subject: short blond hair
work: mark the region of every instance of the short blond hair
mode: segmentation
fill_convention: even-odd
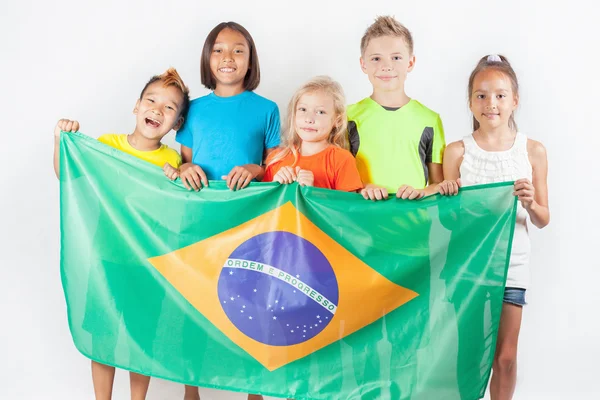
[[[363,55],[370,41],[373,39],[385,36],[398,37],[404,39],[409,49],[410,55],[413,55],[414,45],[413,38],[411,32],[401,23],[391,16],[378,16],[373,24],[368,27],[361,40],[361,55]]]

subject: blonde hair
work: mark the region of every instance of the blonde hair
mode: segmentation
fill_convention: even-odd
[[[502,55],[487,55],[481,58],[469,77],[468,86],[468,101],[470,106],[472,101],[474,80],[479,73],[485,70],[492,69],[500,72],[507,76],[511,82],[513,94],[517,99],[519,96],[519,83],[515,72],[507,58]],[[514,111],[509,118],[509,128],[512,130],[517,131],[517,125],[514,116]],[[473,115],[473,131],[479,130],[480,124]]]
[[[413,38],[411,32],[401,23],[391,16],[378,16],[373,24],[368,27],[361,40],[360,51],[361,49],[361,55],[363,55],[370,41],[373,39],[385,36],[398,37],[403,38],[409,49],[410,55],[413,55],[414,45]]]
[[[301,97],[305,94],[319,92],[326,94],[332,97],[334,105],[334,125],[328,137],[328,142],[333,145],[341,148],[348,149],[347,140],[347,127],[346,102],[342,87],[339,83],[327,76],[317,76],[304,84],[296,91],[289,103],[288,108],[286,124],[282,136],[282,149],[269,161],[268,166],[282,160],[290,153],[294,155],[294,162],[293,166],[295,166],[298,160],[298,153],[302,140],[298,134],[295,126],[296,112],[297,105]]]

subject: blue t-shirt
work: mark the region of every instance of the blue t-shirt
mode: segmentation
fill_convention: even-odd
[[[280,115],[276,103],[250,91],[246,91],[240,94],[229,97],[219,97],[213,93],[196,99],[191,102],[187,117],[183,127],[176,135],[176,141],[183,145],[192,149],[192,162],[200,166],[206,174],[209,180],[219,180],[236,166],[247,164],[262,164],[265,149],[277,147],[280,142]]]

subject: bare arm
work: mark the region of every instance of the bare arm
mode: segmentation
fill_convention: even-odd
[[[460,178],[460,167],[464,153],[464,143],[461,141],[457,141],[452,143],[445,149],[443,161],[443,175],[446,180],[453,180],[455,181]]]
[[[181,150],[182,162],[183,164],[192,162],[192,149],[186,146],[182,145],[181,146]]]
[[[429,173],[428,186],[424,190],[424,195],[426,196],[432,194],[437,193],[437,188],[439,183],[440,183],[444,180],[444,176],[442,164],[432,163],[428,163],[427,165]]]
[[[460,167],[464,153],[464,143],[461,141],[450,144],[445,150],[443,162],[443,174],[446,179],[437,185],[437,192],[444,196],[453,196],[458,194],[461,185],[460,178]]]
[[[54,165],[54,169],[56,176],[56,177],[60,179],[60,164],[59,166],[60,160],[59,162],[60,156],[59,152],[60,148],[60,136],[55,136],[54,139],[54,162],[53,160]]]
[[[540,229],[548,225],[550,218],[548,202],[547,172],[548,170],[547,155],[545,147],[539,142],[532,140],[528,140],[527,147],[530,162],[532,166],[533,174],[531,183],[525,179],[519,180],[515,182],[515,193],[528,213],[533,224]]]
[[[266,161],[271,154],[278,149],[276,147],[268,149],[265,149],[263,159],[263,164],[259,166],[261,170],[260,170],[256,176],[256,179],[260,181],[263,177],[266,170]],[[250,164],[246,166],[252,166],[252,164]]]

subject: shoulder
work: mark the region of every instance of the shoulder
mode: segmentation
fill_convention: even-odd
[[[205,107],[213,107],[217,104],[219,104],[217,95],[216,97],[213,92],[208,94],[191,100],[189,108],[190,111],[195,110],[201,109]]]
[[[338,168],[340,167],[344,167],[348,165],[354,165],[356,161],[354,157],[351,152],[343,148],[333,145],[331,145],[326,151],[327,162],[331,165]]]
[[[339,160],[354,160],[354,158],[350,152],[344,148],[333,145],[332,145],[327,149],[328,155],[329,155],[334,157]]]
[[[186,118],[186,120],[190,119],[192,116],[196,116],[204,114],[201,110],[205,107],[210,103],[210,95],[204,95],[206,96],[199,97],[191,100]]]
[[[266,164],[268,164],[272,162],[272,160],[279,156],[285,149],[285,148],[284,148],[280,146],[274,148],[272,148],[274,149],[270,152],[265,161]],[[281,160],[277,161],[280,162]]]
[[[161,148],[161,152],[162,151],[166,154],[179,156],[179,154],[176,150],[165,144],[162,144]]]
[[[191,100],[190,104],[190,108],[200,106],[210,101],[211,97],[212,97],[211,94],[207,94],[209,95],[202,96]]]
[[[104,134],[97,138],[99,142],[110,145],[113,145],[122,141],[126,134]]]
[[[277,110],[278,112],[278,107],[276,103],[275,102],[252,91],[249,91],[247,97],[247,98],[255,104],[267,110]]]
[[[532,139],[527,138],[527,147],[528,153],[534,156],[546,156],[546,149],[544,145],[540,142]]]
[[[421,103],[418,100],[412,99],[410,103],[412,108],[411,109],[412,113],[421,115],[421,116],[426,118],[429,119],[436,120],[440,119],[440,118],[439,114]]]
[[[449,161],[461,158],[464,154],[465,150],[464,142],[461,140],[450,143],[447,147],[444,152],[444,161]]]
[[[349,119],[351,119],[355,117],[359,112],[367,108],[368,108],[371,103],[369,97],[367,97],[356,103],[347,106],[347,114]]]
[[[547,158],[547,152],[545,146],[541,142],[531,139],[527,139],[527,151],[529,155],[532,162],[538,163],[542,162],[546,162]]]
[[[162,144],[161,150],[162,154],[162,156],[166,162],[168,162],[173,166],[177,168],[181,165],[181,156],[177,151],[165,144]],[[177,165],[172,165],[175,164]]]

